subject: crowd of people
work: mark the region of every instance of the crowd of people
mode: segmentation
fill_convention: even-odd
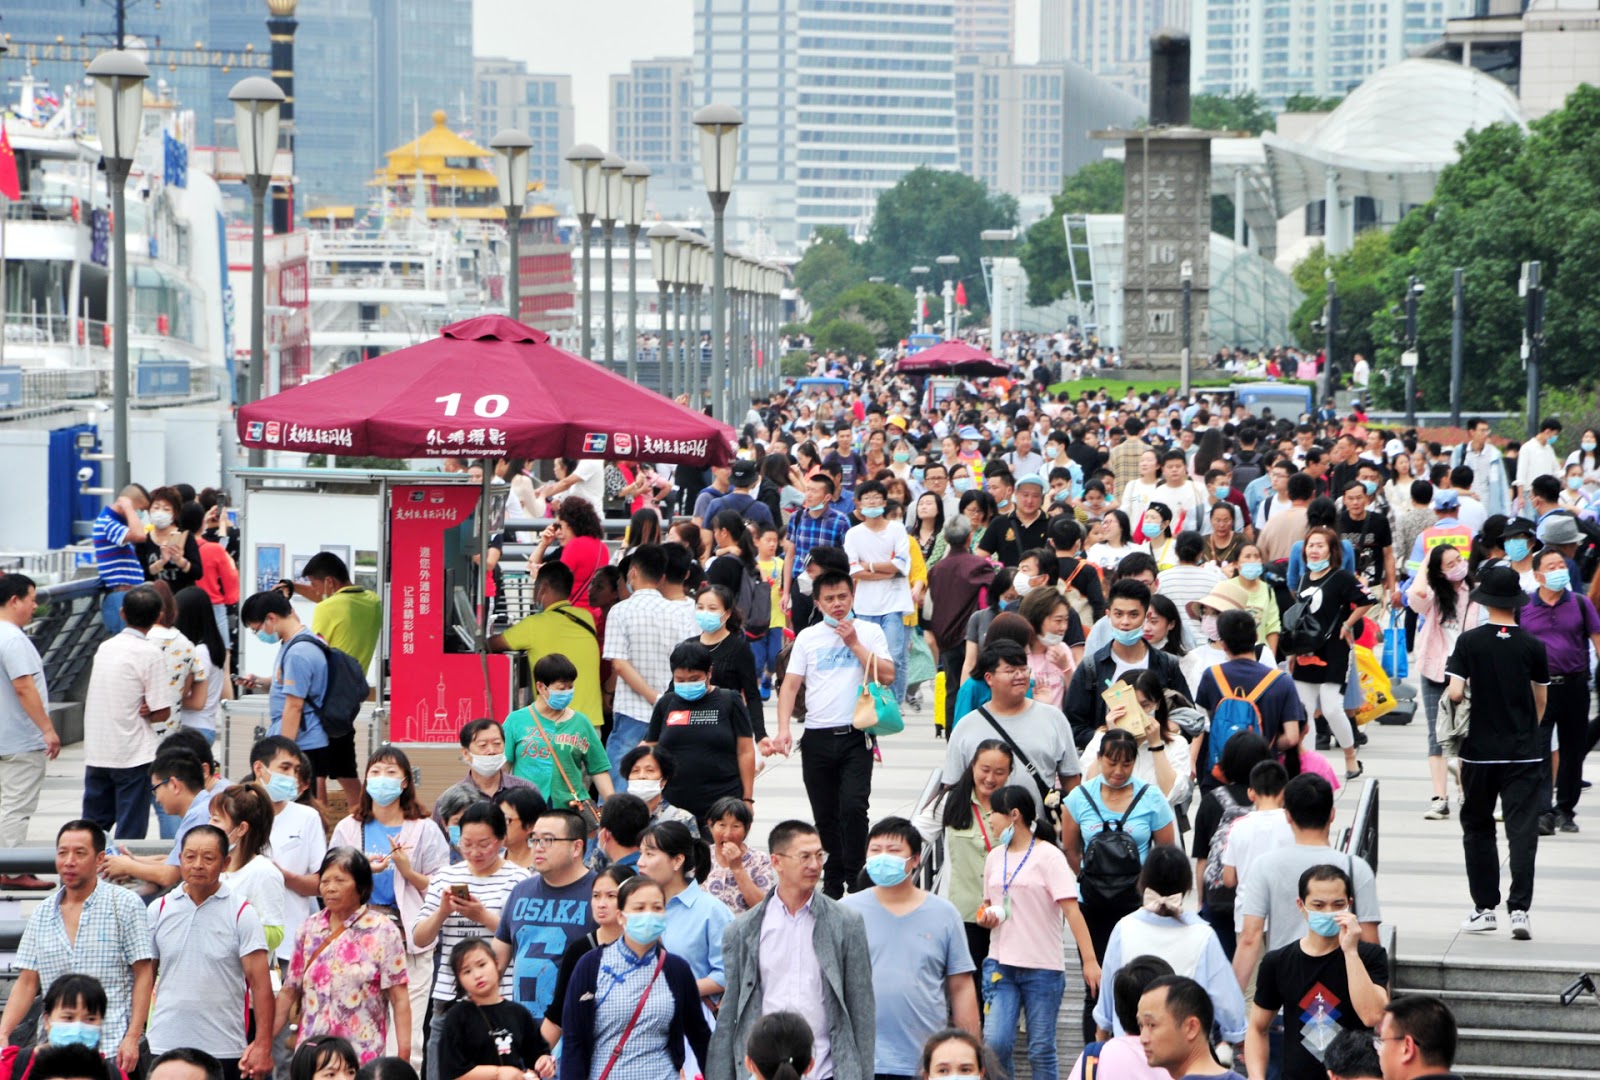
[[[527,655],[532,699],[506,716],[474,719],[459,731],[463,777],[427,804],[407,754],[382,745],[362,763],[337,699],[372,662],[382,605],[332,552],[315,557],[301,578],[240,599],[225,498],[176,486],[123,491],[94,526],[108,628],[88,678],[82,814],[56,828],[56,882],[16,877],[0,884],[53,890],[30,916],[0,1028],[17,1080],[166,1073],[158,1080],[327,1079],[415,1067],[426,1080],[622,1080],[980,1076],[1004,1080],[1024,1056],[1033,1075],[1314,1079],[1449,1076],[1457,1031],[1438,998],[1393,994],[1373,869],[1329,840],[1337,788],[1363,775],[1364,666],[1376,651],[1417,665],[1428,737],[1429,821],[1459,818],[1470,901],[1463,929],[1495,933],[1502,901],[1512,939],[1528,939],[1538,841],[1577,830],[1599,623],[1593,601],[1600,463],[1592,430],[1561,465],[1557,419],[1519,448],[1475,420],[1455,447],[1348,415],[1257,416],[1222,393],[1049,394],[1050,355],[938,402],[884,367],[820,357],[845,390],[781,393],[751,402],[734,461],[704,471],[644,462],[561,462],[539,483],[519,461],[489,464],[524,516],[551,515],[546,531],[502,539],[529,545],[535,611],[498,629],[490,647]],[[34,583],[17,573],[0,578],[0,844],[22,844],[57,737],[33,643]],[[927,710],[945,747],[937,791],[902,815],[871,816],[874,763],[891,748],[903,711]],[[212,753],[222,696],[265,691],[270,725],[250,751],[250,777],[228,779]],[[810,819],[762,820],[755,803],[763,765],[798,751]],[[1082,1055],[1068,1067],[1055,1034],[1069,980],[1083,986]],[[270,677],[235,671],[234,632],[278,646]],[[134,856],[113,843],[145,837],[153,809],[171,856]],[[1501,892],[1496,806],[1505,820],[1511,881]],[[607,505],[630,517],[620,545],[606,543]]]

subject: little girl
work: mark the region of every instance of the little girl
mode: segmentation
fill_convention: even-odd
[[[101,1035],[108,1002],[103,985],[93,976],[70,972],[57,978],[46,991],[35,1047],[9,1046],[0,1051],[0,1077],[4,1080],[25,1080],[31,1069],[35,1052],[48,1047],[82,1045],[99,1052],[105,1062],[105,1077],[109,1080],[127,1080],[115,1063],[116,1045],[103,1045]]]
[[[555,1074],[547,1059],[545,1071],[536,1074],[534,1066],[547,1049],[529,1012],[518,1004],[504,1001],[500,992],[500,978],[493,951],[487,938],[468,938],[454,946],[449,959],[458,984],[469,998],[453,1007],[444,1019],[440,1048],[439,1076],[447,1080],[531,1080],[536,1075],[546,1080]]]

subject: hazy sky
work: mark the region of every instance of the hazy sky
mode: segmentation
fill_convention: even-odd
[[[692,16],[695,0],[475,0],[475,52],[481,56],[503,56],[526,61],[533,72],[573,75],[577,140],[604,146],[607,139],[608,75],[627,71],[630,61],[655,56],[692,56]],[[1017,59],[1029,63],[1037,58],[1038,0],[1017,0]]]

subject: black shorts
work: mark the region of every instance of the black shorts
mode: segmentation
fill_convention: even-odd
[[[328,780],[352,779],[358,777],[358,770],[355,751],[355,735],[352,731],[349,735],[331,738],[327,747],[305,751],[318,778]]]

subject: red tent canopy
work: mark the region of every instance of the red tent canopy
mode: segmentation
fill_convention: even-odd
[[[993,358],[983,351],[959,341],[946,341],[899,360],[895,369],[901,373],[918,374],[957,374],[982,377],[995,377],[1010,374],[1010,365]]]
[[[440,338],[375,358],[238,409],[238,433],[242,446],[302,452],[395,457],[489,457],[634,459],[692,465],[728,463],[734,430],[550,344],[547,335],[503,316],[486,315],[447,326]]]

